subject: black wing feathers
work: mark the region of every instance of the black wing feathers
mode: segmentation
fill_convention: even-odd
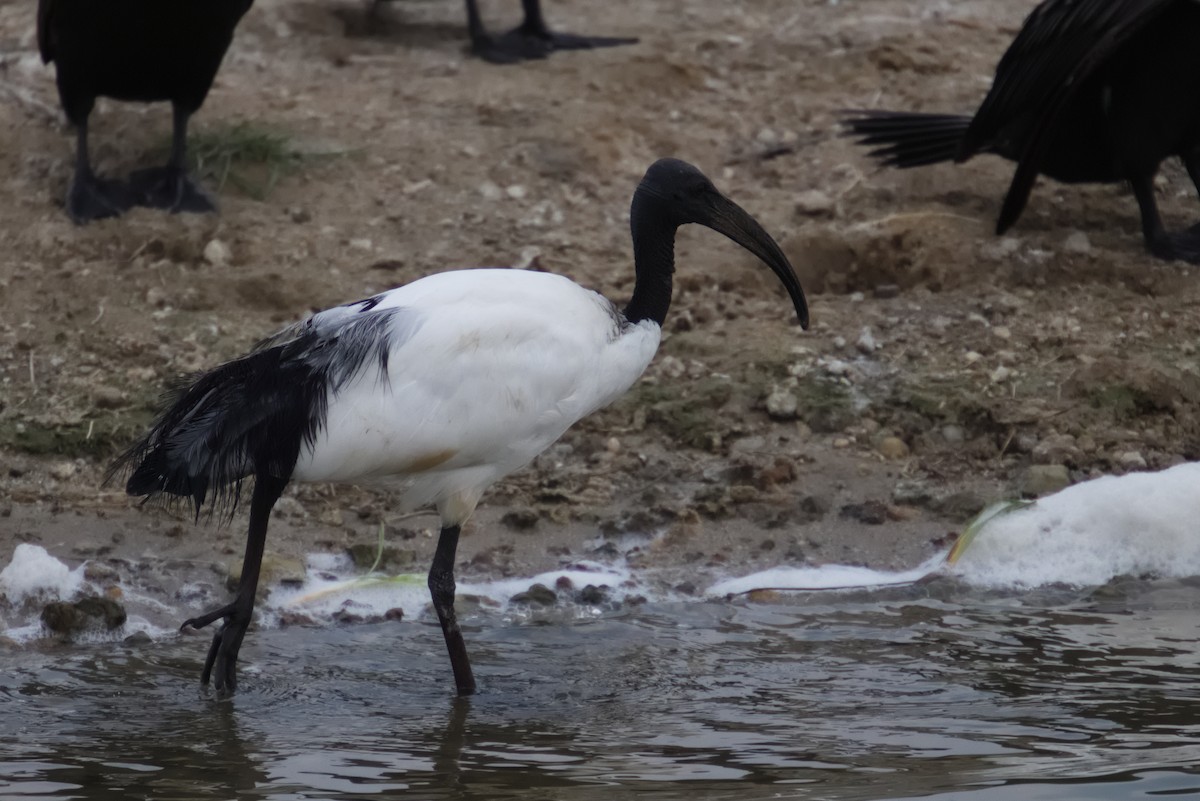
[[[151,497],[161,494],[192,498],[198,515],[206,500],[231,513],[237,504],[241,481],[249,475],[262,474],[289,479],[304,445],[311,445],[324,425],[330,395],[339,391],[373,360],[381,375],[386,373],[389,351],[399,332],[393,323],[403,309],[343,312],[344,306],[291,328],[261,343],[255,351],[200,375],[174,393],[168,407],[145,438],[118,459],[109,474],[131,470],[126,489],[129,494]]]

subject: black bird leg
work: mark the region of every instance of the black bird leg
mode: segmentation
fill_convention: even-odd
[[[102,180],[96,177],[91,168],[88,149],[88,123],[85,115],[83,122],[77,126],[75,170],[68,191],[65,210],[74,222],[81,225],[93,220],[118,216],[134,205],[134,197],[126,185],[118,181]]]
[[[172,213],[185,212],[203,213],[216,211],[216,206],[211,196],[188,176],[186,160],[187,130],[191,112],[183,108],[177,103],[173,103],[173,129],[171,153],[167,164],[161,167],[150,168],[136,171],[130,177],[130,185],[137,194],[139,205],[166,210]]]
[[[459,696],[471,695],[475,692],[476,686],[463,637],[458,624],[454,607],[456,585],[454,574],[454,565],[460,529],[458,525],[442,527],[431,568],[428,577],[428,583],[434,607],[439,619],[448,651]]]
[[[540,0],[522,0],[524,19],[521,25],[499,37],[493,37],[485,31],[477,5],[477,0],[466,0],[469,33],[472,44],[472,51],[488,62],[500,64],[515,63],[524,60],[544,58],[555,50],[586,49],[617,46],[636,43],[639,39],[630,37],[588,37],[565,33],[553,33],[546,24],[540,6]]]
[[[234,602],[206,614],[186,621],[180,627],[200,629],[219,619],[224,619],[222,626],[214,635],[201,676],[201,683],[207,685],[211,676],[216,692],[223,696],[232,695],[236,689],[236,665],[238,653],[253,612],[269,518],[272,508],[286,486],[287,480],[259,474],[256,478],[251,504],[247,543],[238,590]]]
[[[1133,179],[1131,183],[1140,210],[1145,246],[1150,253],[1160,259],[1169,260],[1179,259],[1194,264],[1200,264],[1200,230],[1195,226],[1187,231],[1176,234],[1168,233],[1164,226],[1154,194],[1153,175],[1147,174]],[[1193,170],[1189,164],[1189,174]]]

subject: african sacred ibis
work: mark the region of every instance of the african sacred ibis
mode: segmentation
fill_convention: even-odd
[[[760,258],[783,282],[803,327],[809,322],[805,296],[791,265],[774,241],[749,214],[720,193],[698,169],[681,161],[665,158],[651,166],[635,191],[630,212],[636,284],[625,310],[560,275],[504,269],[461,270],[432,275],[372,297],[324,311],[269,338],[246,355],[210,370],[181,390],[147,435],[118,460],[112,470],[132,470],[126,487],[130,495],[191,497],[198,513],[205,502],[236,504],[243,479],[253,476],[248,539],[240,585],[233,602],[182,624],[197,629],[221,619],[200,678],[222,692],[234,691],[237,654],[252,613],[270,511],[289,481],[383,483],[398,488],[404,510],[436,504],[442,526],[428,580],[460,695],[474,692],[475,682],[454,611],[454,560],[460,530],[489,484],[529,463],[576,421],[620,397],[644,371],[656,351],[672,295],[675,230],[695,222],[724,234]]]
[[[993,153],[1018,163],[998,217],[996,232],[1001,235],[1020,217],[1039,173],[1067,183],[1129,182],[1140,209],[1144,247],[1156,257],[1200,263],[1200,233],[1195,226],[1178,234],[1166,231],[1156,202],[1154,178],[1162,162],[1170,156],[1180,156],[1196,188],[1200,191],[1200,5],[1194,0],[1043,0],[1029,15],[999,63],[991,88],[973,116],[871,110],[848,113],[843,121],[862,144],[876,147],[870,154],[886,165],[908,168],[943,162],[963,162],[980,153]]]
[[[63,110],[77,130],[75,166],[66,201],[67,214],[77,223],[115,216],[138,204],[173,211],[208,212],[216,209],[210,197],[188,177],[186,165],[187,124],[204,101],[231,41],[235,27],[253,0],[38,0],[37,37],[43,62],[55,62],[57,86]],[[88,150],[88,119],[98,96],[138,102],[171,101],[173,108],[173,142],[167,165],[135,172],[128,183],[97,178],[91,168]]]

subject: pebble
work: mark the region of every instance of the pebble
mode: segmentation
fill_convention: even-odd
[[[1024,471],[1020,481],[1021,495],[1039,497],[1057,492],[1072,484],[1068,468],[1061,464],[1044,464],[1042,465],[1032,465]]]
[[[1065,238],[1063,245],[1064,252],[1080,255],[1085,255],[1091,253],[1091,247],[1090,242],[1086,234],[1081,231],[1074,231]]]
[[[124,397],[120,390],[107,385],[99,385],[93,389],[93,400],[96,407],[102,409],[113,409],[121,407],[124,403]]]
[[[849,447],[851,443],[850,439],[844,437],[834,438],[832,445],[834,449],[844,449]]]
[[[879,444],[878,449],[879,453],[889,460],[895,460],[907,458],[910,453],[909,447],[900,437],[890,436],[884,438]]]
[[[889,283],[887,284],[881,284],[876,286],[873,293],[876,299],[891,299],[897,297],[900,293],[900,287],[896,284]]]
[[[1123,468],[1130,469],[1145,469],[1147,466],[1147,462],[1141,453],[1137,451],[1128,451],[1118,454],[1117,461]]]
[[[479,185],[479,192],[484,199],[491,201],[499,200],[503,197],[504,193],[498,185],[490,181],[485,181]]]
[[[962,427],[957,425],[947,424],[941,430],[942,438],[948,443],[955,444],[962,443],[965,439],[965,433]]]
[[[795,206],[797,213],[808,216],[834,216],[835,210],[834,202],[830,196],[820,190],[812,189],[800,193],[797,197]]]
[[[231,252],[228,246],[220,240],[214,238],[207,243],[203,250],[203,257],[206,262],[213,266],[218,267],[224,266],[228,264],[231,258]]]
[[[794,394],[784,389],[776,387],[766,399],[766,407],[768,414],[772,419],[781,420],[791,420],[797,416],[798,406],[798,400]]]
[[[992,328],[992,334],[998,338],[1006,341],[1012,338],[1011,330],[1006,326],[996,326]]]
[[[856,348],[865,355],[869,355],[878,349],[878,344],[873,336],[870,328],[863,328],[858,338],[855,343]]]
[[[73,477],[77,471],[76,465],[72,462],[61,462],[51,467],[49,471],[52,477],[58,480],[67,480]]]
[[[1005,381],[1013,375],[1014,371],[1003,365],[997,367],[990,373],[989,378],[992,383],[1000,383]]]
[[[515,594],[510,599],[510,603],[525,603],[543,605],[554,605],[557,600],[557,593],[553,590],[545,585],[540,583],[535,583],[529,587],[526,591]]]
[[[508,186],[505,190],[505,194],[512,199],[517,200],[525,198],[527,194],[527,190],[523,185],[517,184]]]

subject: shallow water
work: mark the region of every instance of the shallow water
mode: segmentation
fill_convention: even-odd
[[[0,654],[0,798],[339,799],[371,796],[439,799],[699,799],[1119,799],[1200,794],[1200,631],[1196,589],[1186,581],[1120,581],[1096,590],[1052,589],[1006,596],[939,579],[923,586],[873,592],[796,595],[772,605],[741,600],[649,603],[588,618],[513,619],[494,612],[473,616],[466,630],[482,692],[456,701],[439,630],[425,621],[255,631],[242,650],[241,692],[232,700],[214,701],[196,688],[207,637],[178,637],[145,644],[29,645]]]

